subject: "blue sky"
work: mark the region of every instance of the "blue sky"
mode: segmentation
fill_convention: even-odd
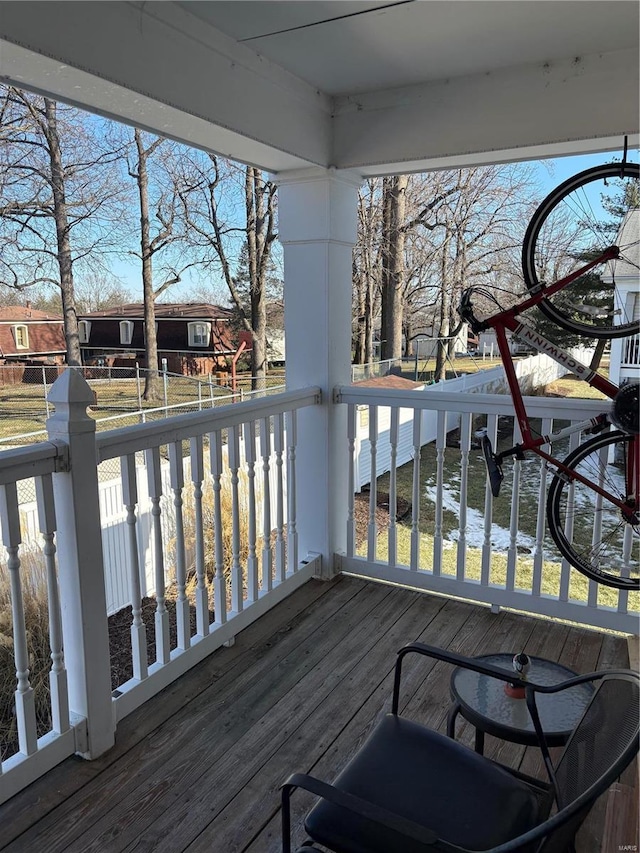
[[[584,170],[610,161],[615,158],[621,160],[623,152],[619,151],[552,158],[539,162],[539,171],[542,184],[549,192],[555,187],[568,178]],[[629,149],[627,156],[629,162],[638,162],[638,154],[636,150]],[[550,164],[550,171],[544,164]]]
[[[611,161],[613,158],[622,159],[622,151],[562,157],[536,161],[542,193],[547,193],[566,179],[588,168]],[[130,262],[114,261],[112,265],[113,272],[131,292],[133,301],[139,301],[140,283],[140,265],[137,259],[132,258]],[[190,290],[203,284],[197,273],[192,278],[187,270],[184,281],[168,290],[162,301],[178,301],[188,298]],[[223,304],[229,302],[225,284],[221,281],[219,287],[219,301]],[[628,160],[638,162],[638,151],[629,149]]]

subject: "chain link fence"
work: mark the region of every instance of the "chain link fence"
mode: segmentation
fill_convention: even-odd
[[[129,367],[92,367],[70,368],[66,366],[45,365],[39,366],[3,365],[0,369],[0,449],[46,440],[46,420],[55,410],[47,398],[53,383],[66,369],[80,370],[94,393],[94,403],[89,408],[89,413],[97,422],[98,430],[113,429],[205,409],[238,401],[253,396],[262,396],[284,390],[285,379],[283,371],[267,377],[266,388],[253,392],[251,377],[243,374],[237,377],[234,390],[229,383],[219,384],[213,376],[191,377],[162,372],[160,399],[144,401],[145,371],[136,365]]]

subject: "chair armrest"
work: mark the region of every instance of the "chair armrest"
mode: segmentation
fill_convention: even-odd
[[[540,687],[530,681],[521,679],[513,672],[464,656],[437,647],[433,647],[419,642],[415,642],[406,645],[398,651],[395,668],[392,708],[392,713],[397,714],[398,710],[402,663],[404,658],[407,654],[414,653],[433,658],[455,666],[475,671],[481,674],[487,675],[522,688],[529,686],[536,688]]]
[[[459,850],[439,840],[438,836],[429,829],[406,818],[354,795],[336,788],[325,782],[307,774],[295,773],[282,786],[282,823],[283,853],[291,853],[290,840],[290,796],[296,788],[301,788],[371,821],[424,845],[439,844],[439,850]]]

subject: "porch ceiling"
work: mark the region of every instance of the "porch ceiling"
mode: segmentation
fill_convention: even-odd
[[[271,2],[191,2],[27,2],[0,3],[0,78],[274,171],[317,165],[352,169],[369,174],[619,147],[623,135],[638,138],[638,3],[621,0],[431,0],[396,2]]]

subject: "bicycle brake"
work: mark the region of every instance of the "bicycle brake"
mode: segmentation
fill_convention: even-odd
[[[493,451],[491,442],[486,433],[482,438],[481,442],[491,488],[492,494],[495,498],[499,496],[501,484],[504,478],[503,470],[497,459],[496,455]]]

